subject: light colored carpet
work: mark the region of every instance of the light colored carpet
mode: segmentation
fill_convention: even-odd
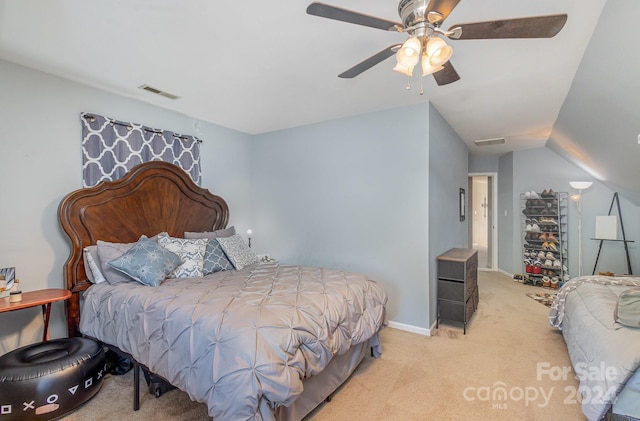
[[[382,332],[383,355],[377,359],[367,357],[329,402],[323,404],[307,417],[308,421],[347,420],[584,420],[575,392],[578,384],[571,374],[561,379],[548,375],[549,369],[554,375],[570,365],[565,343],[560,332],[550,327],[547,321],[548,308],[527,297],[526,292],[539,292],[541,288],[523,285],[495,272],[479,272],[480,304],[464,336],[460,328],[442,325],[433,336],[428,337],[388,328]],[[62,419],[67,420],[193,420],[208,419],[205,405],[192,402],[185,393],[175,390],[156,398],[146,393],[141,394],[141,409],[135,413],[132,409],[132,372],[124,376],[107,376],[100,392],[90,402]],[[499,392],[506,391],[506,397]]]

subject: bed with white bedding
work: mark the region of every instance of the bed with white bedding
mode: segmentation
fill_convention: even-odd
[[[228,220],[228,208],[223,199],[195,185],[183,170],[161,161],[139,165],[120,180],[73,192],[62,201],[58,212],[61,225],[71,240],[72,248],[65,270],[68,288],[73,292],[67,308],[69,334],[90,336],[120,350],[185,392],[194,400],[207,404],[210,415],[216,419],[300,419],[337,389],[358,365],[370,348],[377,357],[381,352],[378,334],[385,324],[386,293],[380,285],[361,274],[329,269],[256,262],[238,270],[224,270],[200,277],[170,278],[153,287],[136,282],[93,284],[88,280],[83,250],[101,240],[115,244],[135,243],[143,235],[150,237],[162,231],[177,239],[187,232],[223,230]],[[84,302],[80,308],[80,293]]]
[[[571,280],[564,285],[555,299],[549,315],[551,325],[562,330],[574,371],[580,382],[579,391],[582,396],[582,409],[588,420],[595,421],[604,418],[619,397],[638,396],[640,377],[640,328],[629,327],[617,321],[614,314],[621,294],[633,288],[640,287],[640,278],[628,277],[582,276]],[[640,417],[639,411],[634,417]],[[631,407],[628,403],[625,408]]]

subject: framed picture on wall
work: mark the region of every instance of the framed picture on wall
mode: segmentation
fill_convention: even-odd
[[[0,268],[0,281],[0,285],[4,285],[7,291],[8,290],[13,286],[15,279],[15,267],[11,267],[7,268]],[[4,277],[5,284],[1,284],[2,279],[1,277]]]
[[[465,219],[466,210],[466,206],[465,189],[461,188],[459,190],[459,195],[460,215],[460,221],[464,221]]]

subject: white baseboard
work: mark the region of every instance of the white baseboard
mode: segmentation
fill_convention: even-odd
[[[496,270],[500,273],[501,273],[511,278],[513,278],[513,274],[512,274],[501,269]]]
[[[414,326],[392,321],[389,321],[388,326],[392,328],[409,332],[419,334],[426,336],[431,336],[431,332],[434,330],[435,322],[430,329]]]

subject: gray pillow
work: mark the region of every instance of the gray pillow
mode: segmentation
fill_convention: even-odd
[[[246,244],[240,235],[235,234],[229,237],[216,238],[231,263],[234,265],[235,269],[239,270],[251,264],[259,262],[259,258],[257,256]]]
[[[229,237],[236,234],[235,226],[231,226],[231,227],[223,229],[210,232],[209,231],[201,232],[184,232],[184,238],[189,239],[207,239],[212,240],[216,238],[223,237]]]
[[[143,237],[136,243],[123,255],[112,261],[108,262],[111,267],[129,276],[135,280],[145,285],[152,286],[157,286],[183,262],[179,256],[161,246],[153,240]]]
[[[118,258],[128,251],[135,243],[112,243],[99,240],[97,242],[97,253],[98,255],[100,268],[107,282],[111,285],[117,285],[123,283],[133,282],[133,280],[127,275],[111,267],[108,263]]]
[[[640,328],[640,288],[632,288],[625,291],[619,296],[614,313],[614,318],[617,322],[629,327]]]

